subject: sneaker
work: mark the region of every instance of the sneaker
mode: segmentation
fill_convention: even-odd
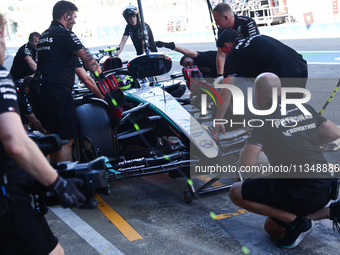
[[[294,225],[291,223],[287,224],[287,227],[285,231],[285,236],[281,239],[277,240],[276,245],[280,248],[293,248],[297,246],[300,242],[312,232],[315,226],[315,222],[304,217],[300,217],[300,221],[298,224],[294,224]]]
[[[330,220],[334,221],[333,222],[333,231],[335,232],[339,232],[340,234],[340,200],[337,201],[330,204]]]

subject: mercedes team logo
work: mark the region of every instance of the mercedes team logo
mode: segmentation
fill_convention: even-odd
[[[204,148],[211,148],[213,146],[213,142],[209,140],[203,140],[200,142],[200,146]]]

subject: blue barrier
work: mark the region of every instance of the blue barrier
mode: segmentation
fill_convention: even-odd
[[[280,39],[289,38],[293,38],[297,39],[315,37],[313,38],[336,37],[340,37],[340,22],[329,22],[327,23],[315,23],[307,26],[303,23],[295,24],[297,23],[277,25],[266,27],[259,27],[260,33]],[[113,45],[119,43],[124,32],[125,25],[118,25],[116,26],[109,26],[97,27],[95,36],[90,38],[83,38],[82,41],[88,48],[95,45],[103,45],[107,43]],[[168,41],[174,41],[179,43],[210,42],[214,42],[214,33],[210,30],[205,30],[201,32],[194,32],[190,31],[184,32],[171,32],[159,34],[154,34],[155,40]],[[21,45],[27,41],[19,38],[9,42],[9,45]]]
[[[315,23],[307,26],[303,23],[295,24],[297,23],[277,25],[266,27],[259,27],[260,33],[274,37],[282,38],[286,37],[297,38],[302,38],[310,36],[317,37],[336,37],[340,36],[340,22],[336,22],[332,23]],[[190,31],[184,32],[171,32],[160,34],[154,34],[155,40],[169,41],[186,42],[190,43],[199,41],[214,42],[214,36],[212,30],[206,30],[201,32],[194,32]],[[97,38],[101,41],[109,41],[119,43],[123,34],[125,26],[123,25],[116,26],[97,27]],[[87,42],[92,42],[93,38],[88,38],[84,39],[85,46]]]
[[[304,24],[290,24],[280,25],[268,27],[260,27],[259,30],[261,34],[272,35],[284,34],[286,35],[290,34],[292,35],[296,35],[300,34],[305,35],[309,33],[320,33],[320,37],[322,37],[324,32],[325,33],[329,33],[333,32],[337,34],[340,32],[340,22],[337,22],[333,23],[315,23],[307,26]]]

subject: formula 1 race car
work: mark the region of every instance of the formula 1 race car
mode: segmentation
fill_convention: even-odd
[[[218,163],[225,165],[236,165],[240,151],[243,147],[248,136],[248,130],[243,128],[230,131],[220,141],[214,141],[207,125],[202,125],[207,118],[199,118],[200,111],[196,106],[194,111],[188,110],[188,101],[180,98],[181,94],[176,97],[168,93],[175,82],[158,81],[154,77],[168,73],[172,66],[172,60],[166,54],[150,53],[148,49],[148,44],[145,44],[145,54],[136,57],[127,62],[127,67],[123,67],[120,59],[112,55],[112,50],[104,50],[95,56],[106,76],[110,76],[114,83],[121,82],[120,87],[124,94],[125,101],[119,109],[113,109],[111,101],[98,99],[83,89],[75,90],[76,111],[78,118],[78,135],[74,153],[75,158],[80,162],[88,162],[102,156],[107,156],[108,180],[113,181],[134,177],[168,172],[171,177],[183,177],[188,178],[197,175],[194,170],[196,165]],[[193,196],[207,192],[214,191],[214,187],[207,189],[205,184],[196,191],[192,182],[188,180],[189,190],[184,192],[185,202],[191,202]],[[140,0],[138,0],[142,25],[145,28]],[[190,109],[194,105],[189,105]]]
[[[190,177],[190,168],[205,160],[212,162],[222,161],[224,165],[235,164],[238,159],[238,154],[242,148],[248,136],[247,130],[243,129],[230,131],[223,140],[215,142],[208,127],[199,122],[205,120],[192,115],[183,104],[183,100],[175,98],[160,86],[155,86],[155,82],[150,82],[146,77],[158,76],[168,72],[171,68],[172,61],[166,54],[156,54],[141,55],[130,60],[126,68],[118,68],[105,71],[106,75],[113,75],[117,77],[123,74],[129,74],[133,79],[133,83],[129,88],[124,90],[125,101],[122,110],[121,116],[117,117],[110,110],[107,101],[96,98],[83,89],[75,90],[75,98],[78,121],[78,134],[74,157],[80,162],[88,162],[102,156],[107,156],[108,180],[111,181],[140,176],[168,172],[171,177]],[[185,198],[187,202],[191,201],[192,195],[195,195],[195,188],[189,184],[189,192],[185,191]]]

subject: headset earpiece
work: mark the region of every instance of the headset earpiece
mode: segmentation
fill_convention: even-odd
[[[227,22],[228,18],[228,17],[226,16],[224,17]]]

